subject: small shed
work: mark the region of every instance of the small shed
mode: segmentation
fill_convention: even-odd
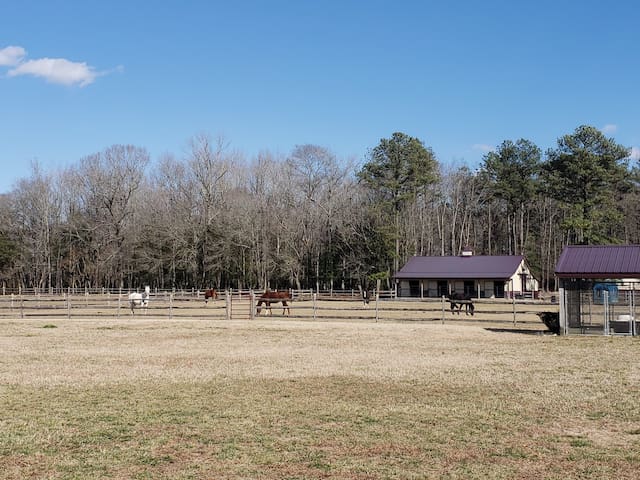
[[[451,293],[459,293],[478,298],[538,297],[538,282],[532,274],[524,256],[493,256],[475,255],[469,250],[465,250],[461,256],[413,256],[395,275],[398,297],[417,297],[424,298],[445,296]]]
[[[636,298],[640,292],[640,245],[608,245],[604,246],[569,246],[565,247],[556,264],[555,274],[558,280],[560,296],[560,331],[564,334],[580,333],[585,334],[616,334],[633,335],[637,334],[636,323]]]

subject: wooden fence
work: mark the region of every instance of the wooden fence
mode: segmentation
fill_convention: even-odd
[[[219,298],[205,303],[203,291],[152,291],[147,308],[136,307],[131,313],[127,292],[100,291],[95,293],[69,294],[29,293],[0,295],[0,319],[137,319],[258,320],[265,317],[323,321],[401,321],[455,323],[482,323],[545,329],[536,313],[547,311],[558,312],[558,305],[534,300],[523,300],[481,299],[475,301],[475,312],[473,316],[465,314],[464,308],[460,313],[452,313],[445,299],[415,299],[395,298],[392,292],[374,292],[366,305],[359,292],[346,291],[329,293],[306,290],[292,291],[293,301],[289,304],[290,312],[286,315],[281,304],[273,304],[270,311],[263,307],[259,313],[256,309],[256,303],[262,291],[230,290],[219,293]]]

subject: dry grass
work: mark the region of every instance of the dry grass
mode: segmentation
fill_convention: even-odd
[[[82,479],[215,478],[236,479],[329,478],[352,479],[482,478],[557,479],[636,478],[640,466],[639,345],[636,338],[608,337],[560,337],[471,326],[430,323],[317,322],[263,318],[254,322],[138,319],[4,320],[0,325],[0,432],[0,478]]]

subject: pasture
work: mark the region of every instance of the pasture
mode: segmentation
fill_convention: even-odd
[[[241,320],[141,316],[66,318],[3,318],[0,322],[0,478],[7,479],[286,479],[334,478],[339,479],[513,479],[633,479],[640,468],[639,343],[632,337],[561,337],[543,334],[542,323],[514,327],[481,319],[475,323],[414,322],[329,319],[315,321],[277,316],[273,317]]]

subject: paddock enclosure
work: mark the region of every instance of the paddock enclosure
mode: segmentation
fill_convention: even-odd
[[[541,335],[531,331],[490,326],[432,322],[312,321],[279,317],[232,321],[158,317],[148,317],[26,318],[0,319],[0,476],[3,480],[42,479],[261,479],[333,479],[356,480],[385,479],[557,479],[636,479],[640,464],[640,377],[637,369],[638,347],[637,337]]]
[[[257,320],[272,317],[285,317],[281,303],[273,303],[270,310],[263,307],[258,313],[256,303],[263,291],[239,290],[220,291],[218,299],[205,301],[204,290],[164,291],[152,290],[147,308],[136,307],[133,314],[130,310],[128,296],[130,291],[88,290],[84,292],[47,293],[28,291],[0,295],[0,318],[34,318],[49,319],[64,318],[159,319],[240,320]],[[467,314],[463,308],[461,312],[452,312],[448,301],[444,299],[418,299],[396,298],[391,291],[373,294],[366,305],[358,291],[331,291],[291,290],[293,300],[289,304],[290,312],[286,317],[292,319],[324,321],[337,319],[344,320],[381,322],[388,321],[417,321],[443,323],[481,322],[502,325],[518,325],[522,328],[544,328],[536,313],[546,311],[558,311],[558,305],[538,300],[524,300],[482,299],[474,300],[475,312],[473,316]]]

